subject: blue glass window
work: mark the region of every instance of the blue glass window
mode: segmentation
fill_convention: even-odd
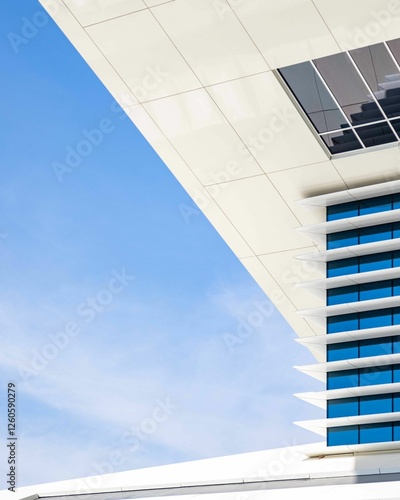
[[[394,365],[393,368],[393,382],[396,383],[400,382],[400,365]]]
[[[348,246],[357,245],[359,240],[358,234],[358,230],[351,230],[349,231],[343,231],[327,235],[327,248],[332,249],[344,247]]]
[[[398,279],[394,280],[393,281],[393,296],[400,296],[400,280]]]
[[[373,328],[377,327],[390,326],[392,325],[392,309],[385,309],[381,310],[376,310],[364,312],[360,313],[360,329]]]
[[[357,387],[359,384],[359,377],[358,370],[347,370],[343,371],[331,372],[327,374],[327,386],[328,390],[353,387]]]
[[[356,314],[348,314],[346,315],[342,315],[334,316],[327,318],[327,333],[336,333],[346,331],[358,330],[359,326],[358,315]]]
[[[390,239],[392,238],[392,224],[384,224],[380,225],[362,228],[360,230],[360,238],[359,240],[360,244],[368,243]]]
[[[355,358],[358,358],[359,354],[358,342],[348,342],[344,343],[341,343],[329,345],[327,347],[327,361],[336,361]]]
[[[358,426],[347,426],[345,427],[337,427],[329,428],[327,433],[328,439],[328,446],[335,446],[353,444],[359,444],[359,431]]]
[[[391,297],[393,292],[393,285],[391,279],[386,281],[374,282],[360,285],[360,300],[369,300],[383,298],[387,297]]]
[[[359,354],[360,358],[364,357],[375,356],[379,356],[383,355],[392,354],[393,345],[391,337],[382,338],[367,340],[363,340],[359,342]]]
[[[360,202],[359,215],[365,215],[378,212],[387,211],[392,209],[392,195],[388,195],[364,200],[361,200]]]
[[[400,352],[400,336],[394,336],[393,339],[393,354],[399,354]]]
[[[359,215],[359,201],[354,201],[356,202],[351,202],[327,207],[327,219],[328,221],[346,218],[354,217]]]
[[[400,323],[400,308],[394,308],[393,311],[393,325],[399,325]]]
[[[392,254],[389,252],[380,253],[371,255],[363,256],[359,258],[360,264],[360,272],[365,272],[378,270],[390,268],[392,267]],[[399,257],[399,264],[400,262],[400,255]]]
[[[372,424],[360,425],[360,444],[368,443],[372,443],[385,442],[392,441],[392,437],[393,431],[392,423],[380,423],[378,424]]]
[[[358,398],[348,398],[344,399],[331,400],[327,402],[327,414],[328,418],[333,418],[351,416],[355,416],[359,414],[359,407]]]
[[[356,284],[352,286],[342,287],[327,290],[327,305],[332,305],[341,304],[349,302],[355,302],[359,300],[359,288]]]
[[[393,425],[393,441],[400,441],[400,422],[394,422]]]
[[[391,394],[387,395],[378,395],[359,397],[359,409],[360,415],[364,415],[382,413],[388,413],[392,412],[393,408],[393,400]]]
[[[355,274],[359,272],[359,266],[357,257],[354,258],[344,259],[333,261],[327,263],[327,277],[343,276],[349,274]],[[400,255],[399,257],[399,263],[400,261]]]
[[[392,383],[392,377],[393,375],[392,370],[392,366],[379,366],[375,367],[370,367],[361,369],[359,378],[360,386],[365,386],[383,384]]]
[[[400,393],[344,398],[327,401],[327,417],[334,418],[400,412]],[[400,383],[400,364],[376,366],[375,362],[371,367],[327,373],[327,390],[356,387],[374,386],[396,382]],[[392,422],[353,426],[338,427],[328,429],[328,445],[387,442],[400,439],[400,423]],[[331,362],[349,359],[389,355],[393,353],[400,354],[400,339],[400,335],[333,344],[327,346],[327,361]],[[332,334],[343,332],[400,325],[400,307],[327,317],[327,333]],[[327,306],[385,298],[395,296],[400,298],[400,279],[395,279],[336,288],[327,290]],[[395,251],[344,259],[327,263],[327,276],[331,277],[347,275],[400,267],[400,251]],[[400,238],[400,222],[396,222],[334,233],[327,236],[327,248],[332,249],[387,240],[393,238]],[[331,221],[386,211],[400,208],[400,194],[390,195],[328,207],[327,212],[327,220]]]

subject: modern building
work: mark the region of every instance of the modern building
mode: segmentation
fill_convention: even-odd
[[[297,368],[326,383],[326,390],[297,396],[326,410],[326,419],[297,423],[322,435],[324,443],[153,468],[85,479],[21,489],[17,496],[56,500],[117,499],[186,495],[222,498],[309,498],[400,499],[400,0],[168,0],[40,0],[44,6],[124,110],[300,337],[298,341],[315,354],[316,364]],[[195,208],[182,205],[182,216],[189,220]]]

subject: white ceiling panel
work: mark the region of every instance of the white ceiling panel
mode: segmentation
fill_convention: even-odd
[[[363,46],[371,45],[375,43],[400,37],[400,3],[396,0],[354,0],[313,0],[324,19],[326,23],[338,42],[342,50],[347,50]]]
[[[209,85],[233,79],[268,70],[268,66],[255,45],[231,9],[227,5],[227,11],[222,18],[217,8],[215,0],[177,0],[153,9],[154,14],[178,49],[204,85]]]
[[[242,152],[244,146],[242,142],[205,90],[199,90],[144,104],[146,109],[185,160],[191,169],[203,184],[210,185],[248,177],[262,173],[261,169],[250,155]]]
[[[218,204],[257,255],[262,254],[298,248],[304,248],[310,246],[310,239],[294,230],[300,224],[296,218],[280,196],[272,184],[265,175],[254,177],[227,183],[222,190],[216,193],[211,192],[211,188],[208,189]]]
[[[143,0],[63,0],[82,26],[86,26],[138,11],[147,8]]]
[[[197,204],[197,206],[193,203],[181,203],[177,208],[186,224],[190,224],[202,211],[225,240],[229,246],[239,258],[251,256],[254,254],[243,238],[234,227],[227,217],[221,210],[211,196],[191,171],[172,145],[141,104],[127,109],[126,111],[129,117],[148,141],[151,143],[154,149],[160,157],[166,164],[171,165],[170,169],[174,175]]]
[[[272,72],[266,72],[261,74],[221,84],[208,88],[210,94],[237,131],[242,139],[265,172],[271,172],[326,160],[327,156],[295,108]]]
[[[142,102],[190,90],[201,86],[195,75],[169,39],[149,10],[142,11],[88,27],[87,32],[133,92],[139,101]]]
[[[243,24],[265,57],[271,68],[277,68],[341,51],[339,47],[311,0],[281,0],[277,1],[265,0],[248,0],[242,1],[228,0]],[[336,7],[336,2],[332,2],[332,6]]]
[[[315,224],[325,220],[325,207],[312,207],[299,205],[297,201],[307,197],[311,193],[332,192],[346,190],[347,186],[330,161],[308,165],[301,167],[275,172],[268,175],[269,178],[293,211],[304,225],[311,224]]]

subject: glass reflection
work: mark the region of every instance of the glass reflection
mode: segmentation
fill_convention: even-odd
[[[321,137],[332,154],[336,154],[355,150],[363,148],[354,133],[351,129],[347,129],[342,132],[337,132],[321,135]]]
[[[400,133],[400,38],[386,43],[380,43],[302,63],[280,69],[281,75],[314,126],[318,134],[333,155],[391,143],[399,141]]]
[[[390,127],[386,122],[382,122],[382,123],[359,127],[355,129],[366,147],[370,147],[388,143],[393,142],[397,140]]]
[[[375,97],[386,114],[389,118],[400,115],[400,103],[399,99],[400,93],[400,74],[391,56],[383,43],[382,43],[354,50],[350,53],[365,79],[373,94],[368,96],[371,100]],[[372,108],[373,104],[369,103],[362,106],[367,114]]]
[[[281,74],[313,124],[318,132],[322,133],[339,129],[346,121],[342,113],[336,104],[310,62],[305,62],[280,69]]]
[[[371,96],[369,91],[346,53],[341,53],[315,60],[315,64],[322,76],[351,123],[354,126],[375,121],[382,120],[383,116]]]

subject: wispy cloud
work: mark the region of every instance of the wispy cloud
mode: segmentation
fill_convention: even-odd
[[[122,454],[123,460],[112,466],[113,471],[248,451],[281,446],[312,439],[308,434],[291,426],[291,422],[313,414],[304,404],[291,398],[291,393],[308,388],[311,382],[295,375],[290,365],[310,361],[310,356],[292,341],[293,334],[278,312],[272,312],[259,327],[232,352],[228,351],[223,335],[228,332],[235,332],[239,323],[254,309],[254,305],[268,300],[254,284],[218,286],[181,315],[171,305],[171,298],[165,297],[164,306],[140,303],[135,290],[128,290],[116,300],[110,310],[104,312],[36,375],[19,381],[18,368],[31,362],[32,350],[39,352],[54,325],[44,311],[29,310],[25,304],[1,304],[4,348],[0,357],[0,368],[6,376],[17,379],[20,400],[35,401],[24,405],[24,416],[29,412],[29,404],[42,409],[32,413],[29,425],[21,428],[21,484],[40,480],[49,481],[95,473],[96,464],[108,462],[111,452],[116,450]],[[173,408],[170,415],[152,430],[150,421],[159,402],[169,401]],[[34,432],[35,427],[43,429],[43,418],[50,430],[41,436]],[[66,432],[54,423],[62,417]],[[82,452],[82,432],[86,449]],[[53,302],[47,308],[57,308]]]

